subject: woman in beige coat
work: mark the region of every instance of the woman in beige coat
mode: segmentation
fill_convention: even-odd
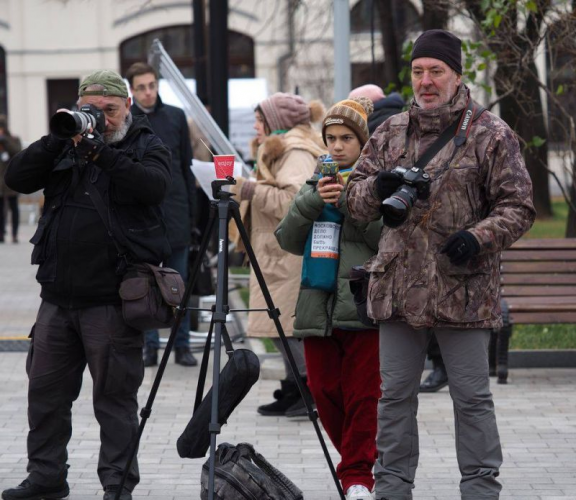
[[[274,235],[274,230],[287,213],[293,199],[307,179],[311,177],[315,169],[317,157],[327,152],[320,136],[312,127],[312,123],[318,121],[323,117],[324,109],[321,103],[314,101],[308,104],[300,96],[284,93],[276,93],[259,104],[255,110],[256,152],[255,179],[238,178],[234,191],[241,207],[256,257],[275,305],[281,312],[280,320],[302,378],[306,373],[302,342],[292,337],[293,319],[300,282],[301,257],[287,253],[280,248]],[[283,354],[286,371],[286,379],[281,381],[281,389],[274,392],[275,402],[258,408],[259,414],[274,416],[294,416],[306,414],[305,408],[273,322],[265,312],[250,312],[248,324],[248,336],[253,337],[270,337]],[[250,308],[263,309],[267,307],[255,275],[250,273]]]

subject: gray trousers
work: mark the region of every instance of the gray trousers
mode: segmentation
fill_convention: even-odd
[[[292,337],[287,337],[287,340],[299,374],[302,378],[307,376],[304,348],[304,343],[302,340]],[[274,337],[272,340],[275,346],[282,354],[286,373],[286,380],[294,382],[294,376],[287,356],[285,352],[284,347],[280,338]]]
[[[142,356],[143,334],[125,325],[120,306],[107,305],[75,310],[64,309],[44,301],[41,305],[33,331],[26,367],[29,376],[28,405],[29,432],[27,441],[29,478],[32,483],[47,486],[61,484],[67,477],[67,447],[72,431],[71,409],[80,392],[84,370],[88,366],[93,382],[93,405],[96,418],[100,426],[101,445],[98,463],[98,475],[103,486],[119,484],[127,462],[129,447],[138,434],[137,392],[143,380],[144,370]],[[131,491],[139,481],[138,463],[134,460],[125,486]]]
[[[416,330],[402,322],[380,324],[380,369],[382,381],[382,395],[378,404],[378,426],[377,441],[378,459],[375,465],[376,499],[411,500],[419,454],[417,415],[419,386],[431,332],[435,333],[448,374],[450,394],[453,400],[455,424],[456,453],[461,476],[460,488],[462,500],[498,500],[501,484],[496,480],[502,460],[502,455],[492,396],[489,385],[488,346],[490,334],[488,330],[463,330],[441,328]]]

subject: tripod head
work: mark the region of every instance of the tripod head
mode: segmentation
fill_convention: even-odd
[[[228,176],[224,179],[217,179],[211,182],[212,190],[212,194],[214,199],[229,199],[234,195],[227,191],[223,191],[221,187],[228,185],[236,185],[236,180],[232,176]]]

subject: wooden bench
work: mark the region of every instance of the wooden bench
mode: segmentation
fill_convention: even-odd
[[[576,323],[576,238],[572,239],[521,239],[502,253],[501,268],[501,301],[504,325],[500,331],[493,333],[490,356],[492,361],[491,365],[498,377],[498,383],[503,384],[507,383],[508,371],[508,348],[513,326],[519,324],[549,324]]]

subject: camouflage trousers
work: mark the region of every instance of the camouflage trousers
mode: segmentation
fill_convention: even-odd
[[[417,423],[418,393],[428,345],[432,332],[435,333],[448,374],[450,393],[454,405],[456,451],[461,477],[460,488],[462,500],[497,500],[502,486],[496,479],[503,459],[495,415],[493,400],[489,385],[488,346],[490,334],[489,330],[471,330],[438,328],[417,330],[402,322],[392,322],[380,324],[380,370],[382,381],[382,394],[378,404],[377,462],[375,466],[376,499],[397,500],[411,500],[416,470],[419,458],[419,444]]]

